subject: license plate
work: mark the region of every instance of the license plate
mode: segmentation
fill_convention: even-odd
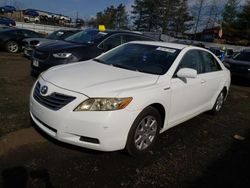
[[[39,65],[39,61],[35,60],[33,60],[33,66],[38,67]]]

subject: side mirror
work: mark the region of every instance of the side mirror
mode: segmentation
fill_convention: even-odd
[[[180,69],[177,73],[177,77],[182,78],[196,78],[197,76],[197,71],[193,69],[189,68],[184,68]]]

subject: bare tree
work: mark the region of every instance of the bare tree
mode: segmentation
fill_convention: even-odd
[[[195,33],[194,39],[196,39],[196,35],[197,31],[201,16],[202,9],[204,5],[205,0],[197,0],[198,6],[198,12],[196,20],[195,29],[194,33]]]
[[[206,25],[206,28],[212,27],[214,26],[217,19],[218,13],[217,0],[212,0],[210,5],[209,6],[209,10],[208,17]]]

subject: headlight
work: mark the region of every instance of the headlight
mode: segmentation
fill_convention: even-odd
[[[74,111],[110,111],[123,109],[132,101],[132,97],[127,97],[129,98],[91,98],[84,101],[75,108]]]
[[[71,53],[55,53],[54,55],[53,53],[53,57],[57,58],[61,58],[64,59],[68,58],[73,54]]]

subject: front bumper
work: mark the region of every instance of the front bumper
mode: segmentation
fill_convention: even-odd
[[[70,63],[71,62],[67,59],[58,59],[50,57],[49,58],[45,60],[41,60],[33,57],[31,60],[31,73],[35,75],[39,75],[41,73],[54,66],[66,64]],[[32,63],[36,60],[38,63],[38,67],[36,64],[36,66]]]
[[[39,128],[52,137],[60,141],[71,144],[91,149],[103,151],[112,151],[124,149],[126,144],[127,138],[128,133],[132,124],[139,113],[139,111],[133,111],[125,110],[97,112],[92,111],[84,112],[74,112],[73,109],[83,101],[87,99],[85,95],[73,92],[59,88],[49,83],[45,82],[41,85],[46,84],[50,90],[68,95],[75,96],[76,99],[59,110],[55,111],[49,109],[37,102],[33,97],[33,87],[30,98],[30,114],[32,119]],[[90,141],[82,141],[82,137],[86,138],[90,138],[93,140],[97,140],[99,141],[94,143]]]
[[[32,55],[34,49],[33,48],[29,48],[25,47],[23,49],[23,53],[26,57],[30,58]]]

